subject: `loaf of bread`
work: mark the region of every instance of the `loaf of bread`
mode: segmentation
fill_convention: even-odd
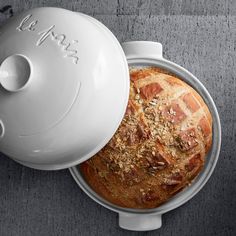
[[[211,147],[212,139],[212,118],[208,108],[201,97],[194,89],[171,73],[155,67],[147,67],[143,68],[130,69],[131,84],[129,102],[125,116],[118,130],[108,144],[98,153],[86,162],[82,163],[80,167],[84,177],[93,190],[108,201],[116,205],[129,208],[154,208],[165,202],[177,193],[190,184],[199,173],[203,167],[206,155]]]

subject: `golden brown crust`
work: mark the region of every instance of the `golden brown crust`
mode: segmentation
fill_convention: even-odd
[[[165,202],[178,192],[191,183],[201,170],[204,164],[205,157],[211,146],[212,138],[212,118],[208,109],[203,100],[195,90],[172,74],[159,68],[151,67],[140,69],[134,69],[130,70],[131,81],[130,96],[126,114],[117,132],[106,146],[97,154],[89,160],[81,164],[81,170],[85,178],[92,188],[100,195],[112,203],[123,207],[134,208],[154,208]]]

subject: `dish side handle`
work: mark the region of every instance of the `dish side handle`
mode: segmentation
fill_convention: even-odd
[[[148,231],[157,229],[161,227],[162,225],[162,215],[151,215],[143,214],[125,213],[119,213],[119,226],[124,229],[128,230],[139,231]]]
[[[122,43],[122,47],[124,51],[127,58],[127,59],[148,58],[153,58],[162,59],[163,57],[163,55],[162,44],[157,42],[147,41],[128,41],[130,42],[126,42]]]

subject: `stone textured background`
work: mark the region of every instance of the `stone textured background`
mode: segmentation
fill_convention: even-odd
[[[120,41],[135,40],[151,40],[161,42],[164,48],[164,56],[186,68],[198,77],[208,89],[214,99],[219,111],[222,123],[223,136],[221,153],[218,164],[211,178],[202,191],[190,201],[183,206],[163,216],[163,227],[157,231],[140,233],[125,231],[118,227],[116,214],[100,206],[87,197],[77,186],[67,170],[53,172],[39,171],[23,167],[0,154],[0,236],[26,236],[93,235],[153,235],[210,236],[216,235],[221,236],[236,235],[236,1],[218,0],[164,0],[160,1],[142,0],[90,0],[86,1],[66,0],[34,0],[30,1],[22,0],[0,0],[0,24],[16,13],[30,8],[42,6],[55,6],[83,12],[93,16],[110,28]]]

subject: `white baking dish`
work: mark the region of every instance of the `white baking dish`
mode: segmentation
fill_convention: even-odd
[[[221,128],[219,116],[215,105],[210,95],[206,89],[198,79],[184,68],[163,58],[162,51],[162,46],[160,43],[143,41],[135,41],[131,42],[127,42],[122,44],[129,66],[155,66],[163,68],[175,74],[197,90],[200,95],[201,95],[208,106],[213,118],[213,138],[212,147],[206,158],[206,162],[204,168],[199,175],[194,181],[191,186],[187,187],[167,202],[159,207],[154,209],[141,210],[135,209],[123,208],[115,205],[107,201],[94,192],[84,179],[80,171],[78,166],[70,168],[70,171],[75,180],[88,196],[100,204],[109,209],[118,213],[119,215],[119,223],[120,227],[130,230],[141,231],[152,230],[160,228],[162,224],[162,215],[167,212],[172,210],[180,206],[185,203],[201,190],[201,189],[206,183],[210,177],[216,165],[220,151],[221,141]]]

